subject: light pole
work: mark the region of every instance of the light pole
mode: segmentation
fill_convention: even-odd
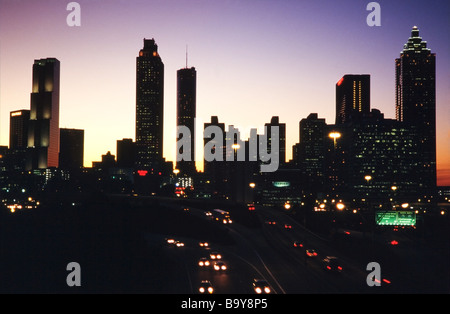
[[[336,150],[337,143],[337,139],[341,137],[341,133],[339,132],[333,131],[329,133],[329,137],[333,139],[334,143],[334,147]]]
[[[337,173],[337,161],[336,159],[337,139],[341,138],[341,133],[336,131],[333,131],[328,134],[329,138],[332,138],[333,140],[334,145],[333,148],[333,163],[332,161],[333,167],[333,190],[335,191],[335,195],[336,197],[338,196],[336,193],[336,188],[338,184]]]

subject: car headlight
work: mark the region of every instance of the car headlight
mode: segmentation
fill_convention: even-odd
[[[201,293],[204,293],[205,291],[204,287],[200,287],[199,290]]]
[[[262,292],[261,288],[260,287],[256,287],[255,290],[255,291],[257,294],[261,294]]]
[[[212,287],[208,287],[208,291],[211,295],[213,293],[214,289]]]
[[[265,287],[264,289],[265,293],[268,293],[268,295],[271,291],[269,287]]]

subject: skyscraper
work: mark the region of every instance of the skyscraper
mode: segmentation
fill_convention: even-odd
[[[189,140],[190,144],[190,161],[177,161],[177,168],[183,173],[191,174],[195,172],[195,129],[196,107],[196,71],[194,67],[188,68],[187,67],[177,71],[177,126],[186,126],[190,131],[190,136]]]
[[[340,124],[345,123],[362,113],[370,113],[370,75],[344,75],[336,84],[336,124]]]
[[[136,59],[136,135],[137,157],[137,166],[145,169],[163,163],[163,120],[164,104],[163,100],[164,84],[164,65],[157,51],[157,46],[154,39],[144,39],[144,47],[140,50],[139,55]]]
[[[279,121],[279,117],[277,116],[273,116],[270,123],[265,124],[267,140],[267,144],[268,152],[272,152],[271,148],[272,146],[272,138],[271,140],[272,127],[278,127],[279,137],[279,148],[278,152],[273,152],[273,154],[278,155],[279,164],[284,165],[286,161],[286,124],[284,123],[280,123]]]
[[[71,170],[80,169],[83,167],[84,157],[84,130],[76,129],[72,129],[60,128],[60,143],[59,164],[59,168],[64,169],[73,169]]]
[[[60,70],[60,62],[55,58],[47,58],[34,61],[33,70],[30,117],[28,133],[28,147],[30,150],[30,155],[27,164],[27,170],[32,169],[44,169],[50,167],[58,167],[59,151],[59,142],[60,138],[59,127]]]
[[[18,110],[10,112],[10,135],[9,148],[12,150],[26,148],[28,143],[28,127],[30,116],[30,110]]]
[[[324,163],[326,148],[325,142],[328,136],[326,133],[326,123],[324,118],[318,118],[318,113],[311,113],[306,119],[302,119],[299,124],[300,135],[299,136],[300,139],[298,155],[298,163],[305,174],[309,179],[317,182],[322,183],[324,179],[325,164]]]
[[[419,140],[418,154],[420,169],[417,174],[424,190],[429,192],[434,190],[436,186],[436,87],[435,89],[436,68],[435,64],[436,56],[427,46],[427,42],[420,37],[418,28],[414,26],[411,32],[411,36],[400,53],[400,57],[395,60],[396,70],[396,119],[407,123],[416,127]]]

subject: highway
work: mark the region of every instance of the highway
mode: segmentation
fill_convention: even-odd
[[[208,247],[201,247],[198,239],[180,237],[172,239],[185,243],[182,247],[167,243],[167,239],[172,238],[171,234],[147,234],[146,237],[150,246],[159,247],[161,251],[161,257],[170,261],[165,265],[171,265],[170,276],[167,280],[173,282],[160,292],[163,293],[197,293],[202,280],[209,280],[213,285],[215,293],[232,294],[247,294],[254,293],[252,283],[255,278],[264,279],[270,284],[271,293],[282,294],[317,293],[384,293],[392,291],[389,283],[384,282],[380,287],[369,287],[365,281],[369,272],[365,269],[367,264],[361,264],[345,256],[330,245],[327,240],[311,232],[283,212],[258,206],[252,215],[261,222],[261,228],[250,228],[235,222],[225,225],[205,215],[205,210],[190,207],[184,211],[184,215],[193,215],[210,224],[215,224],[218,232],[225,233],[234,239],[234,245],[225,245],[210,243]],[[222,260],[227,266],[227,270],[215,271],[212,266],[202,268],[198,264],[201,257],[209,259],[211,251],[222,253]],[[339,272],[326,271],[322,260],[329,255],[339,257],[343,270]],[[315,249],[317,256],[307,256],[304,249]],[[170,209],[182,211],[177,204]],[[294,247],[295,240],[304,247]],[[166,267],[162,266],[162,273]]]

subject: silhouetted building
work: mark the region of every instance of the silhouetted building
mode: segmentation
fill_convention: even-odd
[[[10,132],[9,149],[13,150],[21,148],[26,148],[28,143],[28,127],[30,116],[30,110],[19,110],[10,112]]]
[[[370,109],[370,75],[344,75],[336,84],[336,119],[335,123],[338,124],[346,123],[352,119],[357,117],[362,113],[369,113]]]
[[[190,135],[189,139],[190,145],[190,161],[177,161],[176,166],[181,172],[181,173],[194,174],[196,169],[195,166],[195,129],[196,107],[196,71],[194,67],[177,70],[177,126],[186,126],[190,131]],[[182,151],[176,153],[182,155]]]
[[[27,165],[27,169],[44,169],[50,167],[58,167],[59,153],[59,113],[60,79],[60,62],[54,58],[35,60],[33,67],[33,73],[30,116],[28,132],[28,147],[31,153]]]
[[[224,182],[226,174],[226,167],[225,163],[226,157],[225,126],[224,122],[220,124],[217,116],[211,116],[211,123],[204,123],[204,129],[214,125],[222,134],[222,136],[213,135],[209,138],[204,137],[205,154],[207,149],[211,149],[211,154],[219,156],[216,160],[208,160],[204,158],[204,173],[209,180],[206,180],[205,188],[210,191],[211,197],[223,197],[223,192]]]
[[[60,128],[60,141],[59,164],[59,168],[72,170],[79,169],[83,168],[84,158],[84,130],[78,129],[74,129]]]
[[[164,65],[157,51],[157,46],[154,39],[144,39],[144,47],[140,50],[139,55],[136,59],[136,134],[137,156],[137,167],[144,169],[163,163],[163,128],[164,116],[163,118],[164,106],[163,96],[164,90]]]
[[[136,159],[136,143],[131,139],[123,139],[121,140],[117,140],[117,167],[122,168],[134,168],[135,163]]]
[[[102,155],[102,158],[100,162],[99,161],[95,162],[92,163],[93,168],[97,168],[107,172],[108,171],[112,168],[116,166],[115,154],[113,156],[109,150],[106,154]]]
[[[279,137],[279,148],[278,152],[274,152],[275,155],[278,155],[279,165],[281,166],[285,164],[286,162],[286,124],[284,123],[280,123],[279,121],[279,117],[277,116],[273,116],[270,123],[266,123],[265,125],[267,140],[267,149],[269,154],[272,153],[272,140],[271,135],[273,126],[277,126],[278,127]]]
[[[396,68],[396,120],[405,122],[417,128],[417,134],[420,140],[420,144],[418,148],[418,161],[420,165],[419,171],[416,174],[420,179],[424,193],[434,193],[436,188],[436,81],[436,55],[427,47],[427,43],[420,38],[418,29],[415,25],[412,30],[411,35],[400,54],[400,57],[395,60]]]
[[[298,165],[305,175],[309,179],[309,183],[314,185],[323,186],[324,180],[325,165],[326,141],[329,141],[327,132],[325,119],[319,119],[317,113],[311,113],[306,119],[302,119],[299,124],[299,132],[300,130],[299,138],[300,140],[297,155],[297,161]]]

